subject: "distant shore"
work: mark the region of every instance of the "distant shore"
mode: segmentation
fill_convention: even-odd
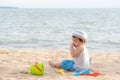
[[[67,80],[101,80],[119,80],[120,78],[120,52],[90,52],[91,57],[92,55],[91,70],[92,72],[96,72],[96,71],[101,73],[103,74],[97,77],[93,77],[87,76],[88,77],[83,76],[77,77],[75,75],[74,77],[72,72],[65,71],[66,75],[57,74],[55,71],[55,68],[53,68],[48,65],[48,61],[51,60],[56,62],[57,61],[61,61],[65,59],[72,59],[70,55],[68,50],[46,50],[28,49],[13,49],[15,50],[9,49],[0,49],[0,80],[39,80],[37,79],[44,80],[48,80],[46,79],[53,80],[62,80],[60,79]],[[29,71],[29,67],[35,63],[36,62],[44,63],[45,71],[45,72],[44,76],[41,76],[31,75]]]
[[[4,6],[0,6],[0,8],[17,8],[19,7],[14,7]]]

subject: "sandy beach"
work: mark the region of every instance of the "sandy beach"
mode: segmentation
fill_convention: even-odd
[[[49,66],[48,63],[49,60],[58,61],[60,61],[64,59],[72,59],[70,55],[68,50],[47,50],[29,49],[0,49],[0,80],[48,80],[46,79],[53,80],[88,80],[120,80],[120,52],[93,52],[91,51],[89,52],[92,57],[91,67],[91,71],[93,72],[97,72],[95,71],[102,73],[102,75],[96,77],[88,76],[74,76],[72,72],[65,71],[66,74],[64,75],[59,74],[55,72],[56,69]],[[45,73],[43,76],[32,75],[30,74],[29,67],[35,63],[35,62],[44,63]]]

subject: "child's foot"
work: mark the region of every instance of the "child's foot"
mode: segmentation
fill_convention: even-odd
[[[48,62],[51,67],[56,67],[56,65],[50,61]]]

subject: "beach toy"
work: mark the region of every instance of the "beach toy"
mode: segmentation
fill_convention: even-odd
[[[90,69],[85,69],[82,74],[90,74],[91,70],[90,72]]]
[[[74,76],[80,76],[82,74],[90,74],[90,69],[85,69],[87,70],[84,70],[81,72],[76,71],[74,72],[73,73]]]
[[[43,63],[35,63],[34,65],[30,66],[30,73],[33,75],[44,75],[44,67]]]
[[[57,69],[56,72],[60,74],[65,75],[64,69]]]
[[[100,75],[103,75],[99,72],[93,72],[95,73],[87,74],[81,74],[81,76],[92,76],[96,77]]]
[[[73,75],[76,76],[80,76],[81,74],[81,72],[78,72],[77,71],[73,72]]]
[[[92,76],[96,77],[100,75],[103,75],[99,72],[90,73],[90,70],[85,70],[82,72],[76,72],[78,71],[74,72],[73,71],[74,76]]]

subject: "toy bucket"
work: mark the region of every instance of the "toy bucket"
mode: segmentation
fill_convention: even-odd
[[[44,75],[44,67],[43,63],[35,63],[35,65],[30,66],[30,73],[33,75]]]

